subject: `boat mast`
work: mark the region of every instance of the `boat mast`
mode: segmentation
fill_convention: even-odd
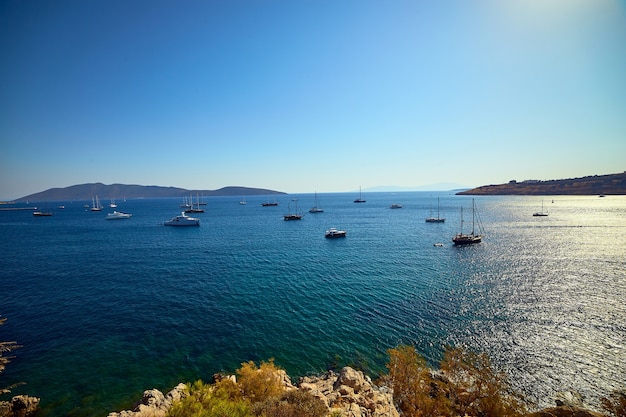
[[[475,205],[474,199],[472,199],[472,230],[471,235],[474,236],[475,218],[475,208],[474,203]]]

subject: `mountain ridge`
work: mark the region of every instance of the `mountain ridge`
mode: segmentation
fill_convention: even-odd
[[[287,194],[283,192],[273,190],[236,186],[229,186],[214,190],[191,190],[178,187],[165,186],[126,184],[105,184],[99,183],[88,183],[59,188],[53,188],[16,199],[15,202],[36,201],[60,201],[91,200],[96,194],[101,200],[116,199],[123,199],[181,197],[190,195],[213,196],[271,195]]]

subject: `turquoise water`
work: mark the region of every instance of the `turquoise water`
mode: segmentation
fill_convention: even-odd
[[[266,197],[247,197],[248,205],[238,205],[240,198],[208,197],[200,228],[171,228],[161,224],[180,212],[178,199],[118,201],[118,210],[134,214],[130,220],[105,221],[106,207],[100,214],[84,210],[83,201],[47,205],[56,215],[37,218],[27,211],[0,211],[0,314],[9,319],[0,329],[0,340],[15,340],[23,345],[0,378],[0,387],[23,380],[28,383],[12,391],[41,397],[46,416],[104,416],[110,411],[129,408],[146,388],[170,389],[180,381],[209,380],[215,372],[236,370],[243,361],[273,359],[295,377],[347,364],[367,370],[372,376],[384,370],[386,350],[401,343],[412,343],[433,365],[440,359],[445,344],[461,345],[488,353],[498,368],[510,375],[511,384],[540,406],[550,405],[557,391],[578,390],[590,405],[596,405],[599,397],[624,386],[626,365],[626,198],[558,196],[543,199],[549,217],[531,217],[541,206],[541,197],[480,197],[475,200],[488,235],[480,245],[454,248],[450,239],[459,230],[461,205],[468,221],[472,198],[443,193],[365,193],[366,204],[353,204],[354,194],[317,194],[325,213],[311,214],[306,211],[315,204],[313,194],[282,196],[278,207],[260,207]],[[294,196],[305,213],[302,221],[282,221]],[[324,231],[332,226],[348,231],[346,239],[325,240]],[[444,224],[424,223],[436,205],[439,196]],[[391,203],[403,204],[403,209],[389,210]],[[52,208],[64,204],[65,210]]]

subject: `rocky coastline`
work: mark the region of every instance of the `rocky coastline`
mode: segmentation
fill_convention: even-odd
[[[320,376],[305,377],[301,378],[297,385],[293,385],[290,379],[283,370],[280,375],[285,389],[290,390],[300,389],[308,391],[323,402],[328,411],[327,415],[351,417],[401,417],[394,404],[393,393],[389,387],[375,385],[370,377],[350,367],[344,367],[338,373],[330,371]],[[188,387],[184,384],[180,383],[166,395],[155,389],[145,391],[141,400],[136,403],[132,410],[127,410],[109,413],[107,417],[165,417],[173,403],[187,396]],[[604,415],[584,408],[576,400],[573,395],[570,402],[567,397],[556,400],[556,406],[528,414],[528,417],[604,417]],[[233,374],[227,378],[236,378]]]

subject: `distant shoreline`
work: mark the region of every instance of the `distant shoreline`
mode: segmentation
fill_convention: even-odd
[[[456,195],[601,195],[626,195],[626,171],[618,174],[599,175],[589,176],[579,178],[543,181],[537,180],[527,180],[519,182],[513,180],[505,184],[482,186],[468,190],[457,192]]]

